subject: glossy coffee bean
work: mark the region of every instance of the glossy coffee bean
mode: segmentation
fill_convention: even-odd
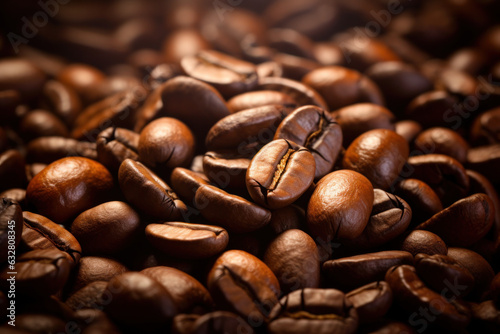
[[[458,201],[442,211],[436,214],[415,228],[420,229],[427,230],[437,234],[450,246],[459,247],[467,247],[472,245],[478,241],[487,234],[493,224],[494,216],[494,208],[493,203],[486,194],[476,194]]]
[[[168,63],[179,63],[185,56],[193,56],[201,50],[209,49],[210,45],[199,32],[193,29],[186,29],[179,29],[173,32],[169,36],[164,42],[163,47],[163,59]]]
[[[355,139],[347,149],[343,158],[342,164],[344,168],[353,170],[362,174],[368,178],[375,188],[380,188],[387,191],[396,180],[409,156],[409,149],[408,144],[405,139],[393,131],[384,129],[376,129],[364,133]]]
[[[43,87],[43,102],[47,105],[47,109],[51,111],[61,119],[66,125],[71,126],[76,119],[82,108],[81,100],[75,90],[69,86],[55,80],[48,80]]]
[[[431,153],[448,155],[454,158],[461,163],[465,163],[469,146],[467,142],[459,134],[454,131],[449,129],[436,127],[437,128],[432,128],[422,132],[415,138],[414,144],[415,150],[427,154]]]
[[[344,291],[348,291],[376,281],[383,280],[387,270],[393,266],[408,264],[413,265],[413,255],[405,251],[381,251],[383,252],[370,253],[326,261],[323,265],[322,270],[325,275],[328,286],[340,289]]]
[[[264,146],[253,158],[248,168],[246,175],[246,185],[249,193],[253,200],[259,204],[275,210],[291,204],[296,200],[309,188],[313,181],[315,172],[315,161],[313,156],[307,149],[287,140],[282,139],[278,139]]]
[[[418,122],[410,120],[404,120],[395,123],[395,132],[400,135],[407,140],[407,142],[411,144],[418,135],[422,131],[422,127]]]
[[[202,314],[213,309],[213,301],[208,291],[201,283],[191,276],[177,269],[163,266],[158,266],[156,267],[152,267],[142,270],[141,273],[157,281],[164,286],[169,293],[179,313],[193,313]]]
[[[96,254],[103,255],[111,255],[116,254],[123,250],[140,232],[140,218],[137,212],[126,203],[117,201],[104,203],[83,212],[74,220],[71,226],[71,232],[78,240],[83,250],[86,255]]]
[[[280,291],[279,282],[273,273],[262,261],[250,254],[243,251],[235,250],[231,250],[226,252],[219,257],[213,266],[208,276],[208,288],[217,306],[223,309],[237,313],[250,322],[258,326],[262,324],[268,317],[271,310],[278,302],[278,298]]]
[[[88,142],[80,141],[71,138],[57,137],[40,137],[29,142],[27,146],[27,161],[31,163],[42,163],[49,164],[63,158],[74,156],[97,160],[98,155],[96,149],[96,144]]]
[[[496,184],[500,182],[500,178],[496,172],[500,165],[500,144],[495,144],[491,145],[483,146],[472,148],[468,151],[467,160],[466,164],[467,168],[474,170],[482,174],[490,180],[491,182]]]
[[[358,314],[360,323],[368,323],[375,322],[386,314],[391,306],[392,305],[393,297],[392,291],[388,284],[384,281],[377,281],[361,287],[346,294],[346,299],[352,303]]]
[[[483,145],[500,143],[500,108],[496,108],[487,111],[476,117],[473,124],[470,132],[471,134],[471,143]]]
[[[259,90],[261,91],[256,91],[244,93],[236,96],[227,101],[227,106],[231,112],[233,114],[238,112],[244,110],[262,107],[266,106],[277,105],[284,107],[293,107],[297,106],[298,102],[288,94],[279,91],[269,90]]]
[[[358,103],[338,109],[332,113],[342,130],[344,147],[348,147],[352,142],[352,141],[365,132],[375,129],[386,129],[395,131],[395,116],[386,108],[382,106],[369,103]]]
[[[444,126],[452,128],[458,128],[462,123],[462,118],[460,115],[461,110],[454,107],[458,106],[458,99],[450,94],[444,91],[435,90],[424,93],[414,98],[408,105],[406,109],[405,116],[416,121],[426,128],[433,127],[440,127]]]
[[[251,162],[252,152],[245,152],[242,154],[234,150],[220,150],[216,151],[207,151],[203,157],[203,170],[206,176],[211,182],[221,188],[246,188],[246,176],[248,168]],[[254,148],[255,152],[258,148]]]
[[[26,208],[26,193],[25,189],[15,188],[11,188],[13,189],[9,189],[2,192],[0,192],[0,198],[8,198],[16,202],[24,209]]]
[[[203,185],[196,190],[195,198],[196,208],[200,211],[204,218],[213,224],[221,226],[231,232],[242,233],[254,231],[268,224],[271,218],[271,212],[241,197],[230,194],[216,187],[209,185]]]
[[[20,131],[24,138],[28,141],[35,138],[40,137],[58,136],[63,137],[68,137],[68,130],[66,126],[62,121],[49,111],[39,109],[32,111],[25,115],[21,121],[20,127]]]
[[[425,285],[418,276],[414,267],[407,265],[400,265],[392,268],[387,271],[386,280],[393,291],[395,300],[399,306],[410,312],[415,312],[420,308],[424,308],[430,311],[435,317],[435,324],[443,328],[457,330],[466,326],[470,321],[470,313],[465,303],[459,300],[450,301],[440,294],[432,290]]]
[[[105,79],[105,75],[100,71],[96,68],[87,65],[81,64],[73,64],[67,66],[58,74],[57,79],[60,82],[68,86],[75,91],[82,99],[85,103],[89,102],[90,98],[88,91],[91,87],[97,84]]]
[[[381,93],[377,86],[368,78],[356,71],[337,66],[328,66],[312,71],[303,78],[302,82],[317,91],[326,101],[330,110],[335,110],[356,103],[368,102],[380,105],[384,104],[383,98]]]
[[[129,272],[117,276],[109,281],[106,291],[110,293],[112,297],[109,304],[106,305],[105,312],[114,320],[120,324],[136,330],[152,331],[167,325],[170,320],[177,312],[175,304],[172,298],[164,286],[157,281],[143,274],[136,272]]]
[[[97,157],[98,161],[108,168],[115,176],[122,162],[127,159],[138,160],[139,158],[138,152],[139,134],[123,128],[116,128],[107,128],[98,135],[96,142]]]
[[[108,195],[113,186],[113,181],[111,176],[107,169],[99,163],[86,158],[76,157],[70,157],[58,160],[50,164],[32,179],[28,186],[26,195],[27,201],[35,206],[39,213],[57,223],[66,223],[82,212],[90,208],[103,202]]]
[[[472,194],[482,193],[486,194],[493,203],[495,219],[492,227],[492,231],[494,235],[498,235],[500,226],[500,199],[497,192],[489,180],[481,174],[471,170],[466,170],[467,175],[469,176],[470,184],[469,195]]]
[[[229,238],[227,231],[217,226],[176,222],[168,222],[163,224],[149,224],[146,228],[145,233],[147,238],[154,247],[163,252],[171,256],[188,259],[198,259],[207,258],[222,252],[226,248]]]
[[[160,168],[164,167],[168,168],[183,167],[189,166],[194,155],[195,144],[193,135],[188,127],[183,123],[173,118],[164,117],[156,120],[148,124],[141,132],[138,144],[139,157],[141,161],[151,168]]]
[[[352,304],[341,291],[333,289],[304,289],[292,292],[281,299],[279,304],[274,307],[270,315],[271,321],[268,327],[269,333],[287,333],[292,328],[299,333],[304,333],[310,331],[323,334],[334,332],[343,333],[355,333],[358,326],[358,315],[355,308]]]
[[[312,238],[304,232],[296,229],[290,229],[277,236],[268,246],[263,259],[266,264],[273,272],[276,276],[284,293],[287,293],[296,290],[308,288],[319,288],[320,282],[320,270],[319,255],[317,247]]]
[[[257,85],[258,76],[254,65],[215,51],[200,51],[197,55],[184,57],[180,64],[184,72],[188,75],[212,85],[226,98],[228,98],[254,89]]]
[[[13,276],[9,274],[12,270],[6,267],[1,271],[0,276],[2,280],[2,289],[8,289],[10,283],[6,279],[15,277],[17,291],[22,295],[43,297],[51,295],[61,290],[68,279],[71,266],[65,253],[57,249],[41,249],[28,252],[21,255],[16,258],[15,269],[17,273]]]
[[[431,232],[423,230],[414,230],[409,233],[397,239],[393,244],[394,248],[411,253],[414,256],[421,253],[430,255],[439,254],[446,255],[448,251],[446,243],[437,235]]]
[[[317,180],[331,171],[342,146],[342,130],[332,117],[321,108],[313,106],[305,106],[295,110],[282,121],[275,134],[274,139],[284,139],[289,140],[308,149],[313,154],[316,166],[315,176]]]
[[[72,267],[76,266],[79,262],[82,252],[81,246],[77,239],[66,229],[46,218],[40,215],[26,211],[24,211],[23,214],[24,225],[22,233],[22,243],[21,247],[30,251],[40,249],[57,249],[66,253],[68,259]]]
[[[329,174],[322,178],[318,183],[309,201],[307,212],[307,223],[313,237],[321,239],[327,243],[337,237],[348,239],[353,239],[361,235],[367,224],[369,219],[373,204],[373,188],[369,180],[365,177],[357,172],[346,170],[340,170]]]
[[[200,186],[209,184],[209,182],[204,174],[195,172],[181,167],[176,167],[172,172],[170,178],[170,183],[173,189],[180,197],[183,200],[190,205],[194,204],[194,197],[197,190]]]
[[[26,183],[25,164],[25,159],[18,151],[14,150],[8,150],[0,154],[0,178],[2,179],[2,183],[0,185],[0,189],[1,191],[16,187],[21,188],[25,188]]]
[[[0,91],[11,89],[18,91],[23,100],[31,101],[40,96],[44,84],[46,80],[46,75],[31,61],[19,58],[4,58],[0,63],[0,73],[3,73],[0,77]]]
[[[180,200],[172,189],[161,179],[156,174],[139,162],[129,159],[124,160],[119,169],[118,176],[120,187],[127,201],[136,207],[142,212],[148,215],[159,219],[170,220],[175,220],[181,217],[187,210],[186,205]]]
[[[9,259],[9,262],[15,263],[16,248],[20,242],[23,229],[23,221],[22,210],[19,204],[12,199],[3,197],[0,201],[0,215],[1,219],[0,226],[0,261],[3,262]]]

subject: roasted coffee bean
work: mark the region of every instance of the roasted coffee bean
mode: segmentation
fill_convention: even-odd
[[[152,267],[142,270],[141,273],[157,281],[164,286],[169,293],[179,313],[193,313],[202,314],[213,309],[213,301],[208,291],[201,283],[191,276],[177,269],[169,267],[159,266],[157,267]]]
[[[446,243],[437,235],[431,232],[423,230],[414,230],[409,233],[397,239],[393,244],[394,248],[411,253],[414,256],[421,253],[430,255],[439,254],[446,255],[448,251]]]
[[[32,111],[25,115],[21,121],[20,127],[20,131],[26,141],[28,141],[38,137],[46,137],[53,136],[68,137],[68,130],[66,126],[62,121],[49,111],[39,109]]]
[[[72,267],[76,266],[79,262],[82,253],[82,249],[78,241],[69,231],[45,217],[37,214],[26,211],[24,211],[22,215],[23,215],[24,224],[22,234],[22,242],[21,247],[30,251],[40,249],[57,249],[66,253],[68,260]]]
[[[276,236],[280,234],[285,231],[292,229],[305,229],[305,211],[297,205],[291,205],[286,207],[272,211],[271,221],[268,226],[271,230]]]
[[[480,173],[489,179],[492,183],[496,184],[500,183],[500,178],[497,172],[500,167],[500,144],[492,144],[494,145],[483,146],[472,148],[468,151],[467,160],[465,166],[470,169],[474,170]]]
[[[271,310],[278,302],[280,290],[279,282],[273,273],[262,261],[250,254],[243,251],[235,250],[230,250],[221,255],[214,264],[208,276],[208,288],[217,306],[221,308],[234,312],[246,319],[255,326],[261,326],[268,317]]]
[[[486,194],[476,194],[458,201],[447,208],[436,214],[415,228],[418,229],[427,230],[437,234],[450,246],[461,247],[467,247],[472,245],[485,236],[493,225],[494,217],[494,208],[493,203]]]
[[[65,304],[75,311],[83,309],[102,309],[109,301],[110,296],[109,292],[105,294],[108,282],[104,281],[94,281],[85,286],[68,297]]]
[[[453,294],[459,293],[461,298],[465,297],[470,291],[474,285],[474,278],[470,272],[453,259],[445,255],[437,254],[435,255],[419,254],[415,257],[415,266],[418,276],[431,288],[436,291],[447,291],[452,283],[458,291],[452,291]]]
[[[333,289],[304,289],[292,292],[281,299],[279,303],[273,309],[270,316],[271,321],[268,327],[269,333],[287,333],[292,329],[298,333],[312,332],[322,334],[335,332],[342,333],[355,333],[358,326],[358,315],[354,306],[341,291]]]
[[[301,196],[311,185],[313,181],[315,172],[315,163],[313,155],[305,148],[298,145],[290,141],[282,139],[278,139],[271,142],[263,147],[255,156],[248,167],[246,175],[246,185],[249,193],[253,200],[259,204],[275,210],[291,204]]]
[[[96,68],[87,65],[81,64],[73,64],[65,67],[57,76],[57,80],[77,92],[77,93],[83,101],[85,103],[91,102],[90,97],[88,91],[91,87],[97,84],[105,79],[105,75],[100,71]]]
[[[385,281],[377,281],[361,287],[346,294],[346,298],[354,307],[357,311],[360,323],[369,323],[377,321],[387,313],[392,304],[393,296],[391,289]]]
[[[97,157],[98,161],[108,168],[115,176],[121,164],[125,159],[137,160],[139,159],[138,150],[139,138],[139,134],[123,128],[114,128],[108,128],[100,133],[97,138],[96,143]]]
[[[496,144],[500,143],[500,108],[496,108],[487,111],[476,117],[473,124],[470,132],[471,138],[472,143],[481,145]]]
[[[409,155],[409,146],[405,139],[393,131],[384,129],[376,129],[364,133],[355,139],[345,152],[342,163],[344,168],[353,170],[362,174],[368,178],[375,188],[379,188],[386,190],[390,188],[396,180],[402,170]]]
[[[284,139],[289,140],[308,149],[313,154],[316,166],[315,176],[317,180],[331,171],[342,146],[342,130],[332,117],[325,111],[319,107],[311,106],[305,106],[295,110],[282,121],[275,134],[274,139]]]
[[[395,132],[403,137],[407,140],[407,142],[411,144],[418,135],[422,130],[422,127],[418,122],[410,120],[404,120],[395,123]]]
[[[96,149],[96,144],[92,142],[79,141],[71,138],[57,137],[40,137],[29,142],[27,146],[27,161],[31,163],[42,163],[49,164],[66,157],[75,156],[82,157],[94,160],[97,160],[98,156]]]
[[[57,249],[38,249],[22,254],[16,258],[15,268],[17,273],[15,276],[16,285],[16,289],[19,294],[26,296],[33,296],[42,297],[49,296],[56,293],[61,290],[68,279],[71,266],[65,253]],[[11,270],[7,266],[0,272],[1,284],[3,289],[7,292],[9,282],[7,279],[12,277]]]
[[[469,48],[465,47],[458,50],[453,53],[448,59],[448,65],[450,68],[464,72],[474,76],[478,76],[484,70],[487,65],[488,61],[487,57],[481,49],[475,48]]]
[[[146,228],[145,233],[147,238],[153,246],[169,255],[180,258],[191,259],[198,259],[207,258],[222,252],[226,248],[229,237],[227,231],[222,228],[216,226],[176,222],[169,222],[162,224],[149,224]]]
[[[321,67],[321,65],[315,61],[305,58],[299,57],[292,55],[284,53],[276,53],[272,59],[274,61],[280,64],[282,71],[282,77],[288,79],[300,81],[307,74],[311,71]]]
[[[426,128],[433,127],[441,127],[458,128],[462,123],[462,118],[459,114],[464,112],[459,107],[458,100],[459,99],[444,91],[437,91],[429,91],[418,96],[410,102],[405,112],[405,116],[416,121]]]
[[[75,318],[81,323],[83,323],[82,327],[83,329],[82,334],[92,334],[90,333],[99,334],[121,334],[122,332],[117,326],[103,311],[91,309],[82,309],[75,311]]]
[[[104,203],[83,212],[74,220],[71,226],[71,232],[77,238],[81,245],[83,250],[86,255],[96,254],[103,255],[111,255],[116,254],[123,250],[139,233],[140,223],[140,218],[137,212],[126,203],[117,201]]]
[[[15,326],[16,328],[24,333],[24,331],[31,333],[60,333],[66,331],[66,323],[62,319],[52,315],[47,314],[43,314],[25,313],[26,314],[21,314],[16,317]]]
[[[413,265],[413,255],[405,251],[381,251],[383,252],[370,253],[338,259],[326,261],[323,265],[322,270],[326,277],[326,281],[329,286],[345,291],[349,291],[367,284],[378,281],[383,280],[387,270],[393,266],[397,266],[405,264]]]
[[[469,185],[469,180],[464,168],[455,158],[440,154],[427,154],[425,155],[410,157],[408,160],[408,171],[405,170],[401,173],[406,173],[409,177],[418,179],[425,182],[434,190],[441,200],[444,208],[465,197],[468,191]]]
[[[231,232],[242,233],[254,231],[268,224],[271,218],[271,212],[241,197],[230,194],[216,187],[209,185],[203,185],[196,190],[195,199],[196,207],[206,219],[212,223],[227,229]]]
[[[172,169],[176,167],[186,167],[190,165],[194,155],[195,146],[194,137],[189,128],[183,123],[173,118],[165,117],[156,120],[148,124],[141,132],[138,144],[139,159],[149,167],[158,169],[164,167]]]
[[[199,32],[193,29],[186,28],[177,30],[171,33],[163,43],[163,58],[168,63],[179,63],[185,56],[193,56],[201,50],[205,50],[210,48],[210,45]]]
[[[35,175],[39,174],[46,166],[47,168],[47,164],[41,163],[35,163],[27,165],[26,165],[25,169],[28,182],[32,182],[31,181]]]
[[[210,84],[220,92],[226,99],[231,97],[254,89],[257,85],[258,78],[255,66],[252,64],[215,51],[201,51],[194,56],[187,56],[182,59],[180,64],[184,72],[190,76]]]
[[[156,174],[139,162],[129,159],[124,160],[119,169],[118,176],[120,187],[124,195],[128,201],[142,212],[159,219],[170,220],[176,220],[186,213],[187,209],[186,205],[180,200],[172,189],[161,179]]]
[[[275,132],[281,122],[292,110],[278,105],[271,105],[262,107],[244,110],[238,112],[225,117],[216,123],[210,130],[206,137],[205,144],[208,150],[235,149],[241,152],[254,143],[265,144],[272,140]]]
[[[15,201],[9,198],[1,198],[0,205],[0,262],[4,262],[9,258],[10,262],[15,263],[16,248],[20,242],[23,229],[23,218],[21,206]]]
[[[4,191],[0,193],[0,198],[8,198],[16,202],[24,209],[26,208],[26,191],[23,189],[17,188],[13,188]]]
[[[497,192],[489,180],[481,174],[471,170],[466,170],[466,172],[469,177],[470,182],[469,195],[473,194],[482,193],[486,194],[493,203],[494,209],[494,213],[495,219],[491,230],[493,233],[493,237],[497,236],[500,232],[500,199]]]
[[[342,130],[344,147],[347,147],[360,135],[368,131],[375,129],[386,129],[395,131],[395,116],[387,109],[385,107],[369,103],[358,103],[338,109],[332,113]]]
[[[44,84],[46,80],[46,75],[32,62],[28,60],[20,58],[3,58],[0,62],[0,73],[3,73],[0,77],[0,91],[9,90],[16,90],[20,95],[23,100],[31,101],[40,96]]]
[[[448,155],[454,158],[462,164],[466,162],[467,154],[469,147],[468,143],[457,133],[449,129],[436,127],[437,128],[432,128],[422,132],[415,138],[414,145],[414,149],[425,154],[431,153]]]
[[[497,333],[500,329],[500,321],[499,323],[500,312],[499,308],[490,300],[483,302],[479,304],[473,303],[469,303],[472,315],[472,319],[470,328],[474,328],[482,333]]]
[[[418,332],[411,326],[403,322],[396,321],[384,319],[382,318],[380,321],[370,324],[364,326],[360,328],[360,333],[367,334],[415,334]]]
[[[454,69],[444,69],[440,74],[434,84],[435,88],[439,90],[444,90],[451,94],[460,98],[465,98],[469,96],[473,96],[477,94],[478,88],[478,81],[468,74],[464,72]]]
[[[209,182],[204,174],[195,172],[185,168],[177,167],[172,172],[170,178],[170,183],[173,189],[180,197],[184,202],[190,204],[194,204],[194,197],[198,188],[203,185],[208,185]]]
[[[231,312],[223,311],[216,311],[214,312],[208,313],[201,316],[190,314],[191,315],[181,314],[174,318],[172,328],[172,333],[177,334],[199,334],[206,333],[221,334],[230,333],[253,334],[254,332],[253,328],[239,316]]]
[[[106,291],[112,295],[109,303],[105,308],[105,312],[115,321],[134,330],[149,331],[157,330],[167,325],[170,320],[177,312],[175,304],[172,298],[164,286],[157,281],[143,274],[135,272],[129,272],[116,276],[109,281]]]
[[[242,154],[237,151],[231,150],[220,150],[216,151],[207,151],[203,157],[203,170],[205,174],[211,182],[221,188],[246,188],[246,175],[253,156],[252,152],[245,152]]]
[[[412,209],[412,227],[425,221],[442,210],[443,207],[439,198],[432,188],[424,182],[417,179],[409,179],[402,180],[396,183],[394,193],[406,201]]]
[[[465,303],[460,300],[450,300],[427,287],[418,276],[414,267],[407,265],[400,265],[392,268],[387,271],[386,280],[393,292],[395,300],[399,306],[410,312],[414,312],[422,308],[430,311],[435,317],[435,324],[445,329],[449,329],[458,330],[467,326],[470,321],[470,313]]]
[[[382,105],[384,104],[383,98],[381,93],[377,86],[367,77],[353,70],[338,66],[328,66],[312,71],[303,78],[302,82],[317,91],[326,101],[330,110],[335,110],[352,104],[366,102]]]
[[[47,105],[47,109],[51,111],[61,119],[66,125],[71,126],[76,119],[82,108],[81,100],[75,90],[69,86],[55,80],[48,80],[43,88],[43,102]]]
[[[326,243],[337,237],[347,239],[353,239],[361,235],[368,222],[372,208],[374,199],[373,188],[369,180],[365,177],[357,172],[346,170],[339,170],[331,173],[322,178],[318,183],[309,201],[307,212],[307,223],[313,237],[320,239]]]
[[[320,270],[319,255],[317,247],[314,241],[309,235],[302,231],[295,229],[290,229],[277,236],[269,245],[263,258],[264,262],[273,272],[276,276],[284,293],[287,293],[296,290],[308,288],[319,288],[320,282]]]
[[[6,190],[14,187],[24,188],[26,184],[25,164],[25,160],[23,156],[16,150],[9,150],[0,154],[0,178],[2,181],[0,185],[0,191]]]
[[[113,180],[108,170],[98,162],[86,158],[76,157],[68,157],[56,161],[50,164],[32,179],[28,186],[26,196],[28,202],[32,204],[37,208],[37,212],[57,223],[68,223],[72,219],[82,212],[105,201],[105,200],[113,186]]]
[[[227,106],[231,112],[233,114],[243,110],[252,109],[267,106],[274,106],[276,105],[287,108],[292,108],[298,105],[297,101],[289,95],[285,93],[279,91],[269,90],[259,90],[261,91],[256,91],[244,93],[236,96],[232,98],[227,102]]]
[[[403,199],[379,189],[374,189],[374,203],[369,221],[361,235],[354,239],[343,243],[346,246],[351,247],[356,250],[371,249],[384,245],[402,234],[408,227],[412,218],[412,211],[409,205]]]

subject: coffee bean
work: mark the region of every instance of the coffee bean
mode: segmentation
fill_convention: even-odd
[[[22,209],[26,209],[26,192],[24,189],[18,188],[13,188],[4,191],[0,193],[0,198],[8,198],[16,202],[20,205]]]
[[[211,182],[219,187],[224,188],[228,187],[233,188],[246,188],[246,175],[253,156],[252,152],[245,152],[242,154],[234,150],[219,150],[217,151],[207,151],[203,157],[203,169],[205,174]]]
[[[23,221],[22,210],[19,204],[15,201],[9,198],[3,197],[0,202],[0,215],[1,219],[0,224],[0,261],[4,262],[8,259],[15,264],[15,254],[16,254],[15,250],[21,239],[21,235],[23,231]],[[14,256],[7,256],[9,255],[14,255]]]
[[[414,144],[415,150],[416,150],[425,154],[430,153],[442,154],[450,156],[454,158],[461,163],[465,163],[469,146],[467,142],[457,133],[449,129],[436,127],[437,128],[432,128],[422,132],[415,138]]]
[[[62,120],[64,121],[66,125],[71,126],[76,119],[82,108],[82,103],[76,91],[69,86],[55,80],[48,80],[43,87],[43,99],[47,106],[48,110],[50,110]]]
[[[487,111],[478,116],[475,120],[473,124],[470,132],[471,138],[472,143],[481,145],[496,144],[500,143],[500,130],[499,126],[500,118],[500,108],[496,108]]]
[[[27,146],[27,161],[31,163],[39,163],[50,164],[60,159],[73,156],[82,157],[94,160],[98,160],[98,154],[96,150],[96,144],[92,142],[79,141],[74,139],[61,137],[40,137],[29,142]]]
[[[4,58],[0,63],[0,73],[3,73],[0,77],[0,91],[11,89],[18,91],[23,100],[31,101],[40,96],[44,84],[46,80],[46,75],[31,61],[19,58]]]
[[[414,230],[409,233],[395,240],[394,245],[395,249],[397,249],[411,253],[414,256],[421,253],[430,255],[439,254],[446,255],[448,251],[446,243],[437,235],[431,232],[423,230]]]
[[[0,177],[2,180],[0,187],[0,190],[3,191],[11,188],[20,187],[24,188],[26,184],[25,163],[25,159],[18,151],[14,150],[9,150],[0,154]]]
[[[80,64],[73,64],[65,67],[57,76],[57,80],[77,92],[77,93],[82,99],[84,103],[88,103],[90,101],[90,97],[88,93],[89,88],[97,84],[105,79],[105,74],[98,70],[98,69],[88,65]]]
[[[290,108],[295,107],[299,104],[297,102],[294,98],[287,94],[279,91],[269,90],[259,90],[261,91],[256,91],[244,93],[236,96],[227,101],[227,106],[233,115],[234,114],[240,111],[250,109],[267,106],[278,105],[285,108],[290,107]]]
[[[472,148],[468,151],[467,160],[465,166],[470,169],[474,170],[482,174],[489,179],[492,183],[496,184],[500,183],[500,178],[495,171],[498,170],[498,166],[500,166],[500,144],[492,144],[494,145],[483,146]]]
[[[388,284],[384,281],[377,281],[361,287],[346,294],[346,299],[352,303],[358,314],[360,323],[369,323],[374,322],[384,316],[392,305],[393,297],[392,291]]]
[[[104,281],[95,281],[90,283],[74,293],[69,296],[65,303],[73,310],[77,311],[83,309],[102,309],[109,301],[110,296],[109,292],[105,294],[108,282]]]
[[[108,128],[99,134],[96,141],[97,157],[98,161],[108,168],[115,176],[121,164],[125,159],[138,160],[139,158],[138,152],[139,138],[139,134],[129,130],[121,128]]]
[[[21,122],[20,127],[20,131],[24,138],[28,141],[35,138],[40,137],[58,136],[63,137],[68,137],[68,130],[66,126],[62,121],[49,111],[39,109],[30,112],[24,116]]]
[[[422,130],[422,126],[417,122],[410,120],[404,120],[395,123],[395,132],[405,138],[409,144],[413,143],[414,140]]]
[[[194,200],[195,194],[198,188],[203,185],[208,185],[209,182],[204,174],[195,172],[181,167],[177,167],[172,171],[170,179],[170,183],[173,189],[180,197],[186,203],[190,204],[194,204]]]

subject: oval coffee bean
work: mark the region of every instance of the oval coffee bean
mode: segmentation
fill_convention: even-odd
[[[269,90],[262,90],[260,91],[254,91],[241,94],[234,97],[227,101],[227,105],[232,114],[245,110],[258,108],[266,106],[277,105],[287,108],[292,108],[297,106],[298,104],[295,99],[285,93],[277,91]]]
[[[384,281],[377,281],[361,287],[346,294],[346,299],[352,303],[358,314],[360,323],[371,323],[376,321],[382,317],[388,312],[393,300],[393,296],[390,286]]]
[[[412,230],[409,234],[397,239],[393,244],[395,249],[408,252],[415,256],[420,253],[431,255],[438,254],[446,255],[448,251],[446,243],[437,235],[431,232],[423,230]]]
[[[46,80],[46,75],[32,62],[28,60],[20,58],[3,58],[0,62],[0,73],[3,73],[0,77],[0,91],[9,89],[13,89],[19,92],[23,100],[31,101],[40,95],[44,84]]]
[[[27,161],[33,163],[42,163],[49,164],[63,158],[73,156],[82,157],[94,160],[97,160],[98,156],[96,149],[96,143],[80,141],[71,138],[57,137],[40,137],[29,142],[27,146]]]
[[[462,164],[466,162],[469,145],[464,138],[454,131],[446,128],[434,127],[421,132],[415,139],[414,144],[414,149],[425,154],[429,153],[442,154],[450,156],[454,158]]]
[[[374,195],[372,185],[368,179],[362,175],[356,172],[348,170],[340,170],[328,174],[319,181],[309,201],[307,212],[307,223],[313,237],[320,239],[327,243],[337,237],[347,239],[353,239],[361,235],[367,224],[369,219],[373,204]]]
[[[23,117],[20,124],[20,132],[25,140],[29,141],[35,138],[42,137],[58,136],[63,137],[68,137],[68,130],[65,124],[51,112],[40,109],[30,111],[30,112]]]
[[[248,168],[246,176],[246,185],[249,193],[253,200],[259,204],[275,210],[291,204],[301,196],[311,185],[313,181],[315,172],[315,161],[313,156],[307,149],[287,140],[279,139],[271,142],[263,147],[253,158]]]
[[[139,138],[139,134],[126,129],[113,127],[114,128],[107,128],[98,135],[96,142],[97,155],[98,161],[108,168],[115,176],[122,162],[127,159],[138,160],[139,158],[138,150]]]
[[[80,99],[75,90],[69,86],[55,80],[48,80],[43,88],[43,101],[47,104],[47,108],[53,112],[69,126],[72,125],[83,107]]]
[[[194,197],[197,190],[200,186],[209,184],[209,182],[206,178],[204,174],[195,172],[181,167],[176,167],[172,172],[170,178],[170,183],[173,189],[180,197],[183,200],[187,203],[194,205]]]
[[[18,203],[9,198],[1,198],[0,203],[0,262],[4,263],[7,259],[15,261],[15,252],[16,248],[21,240],[21,238],[23,231],[23,216],[22,209]],[[14,255],[14,256],[7,256],[9,255]]]
[[[295,110],[282,121],[275,133],[274,139],[284,139],[289,140],[310,150],[314,157],[316,164],[315,178],[318,179],[330,172],[342,147],[342,132],[339,126],[329,114],[319,107],[311,106],[304,106]]]
[[[25,160],[23,156],[16,150],[8,150],[0,154],[0,178],[2,181],[0,185],[0,191],[1,191],[17,187],[18,188],[25,188],[26,181],[25,164]]]
[[[187,259],[198,259],[207,258],[222,252],[227,246],[229,239],[227,231],[217,226],[176,222],[167,222],[163,224],[149,224],[146,228],[145,233],[147,238],[152,245],[159,250],[171,256]]]
[[[105,295],[104,293],[106,290],[108,283],[104,281],[96,281],[87,285],[81,289],[72,294],[67,299],[65,303],[67,306],[76,311],[82,309],[101,309],[107,302],[109,295]]]
[[[210,181],[215,185],[221,188],[246,188],[246,174],[253,155],[250,152],[242,154],[233,150],[220,150],[218,151],[207,151],[203,157],[203,171]]]

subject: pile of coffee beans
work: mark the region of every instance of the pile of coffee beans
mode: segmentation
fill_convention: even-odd
[[[36,2],[1,0],[0,15],[0,333],[86,334],[171,333],[177,334],[380,333],[500,333],[500,39],[500,1],[451,0],[141,0],[43,0]]]

